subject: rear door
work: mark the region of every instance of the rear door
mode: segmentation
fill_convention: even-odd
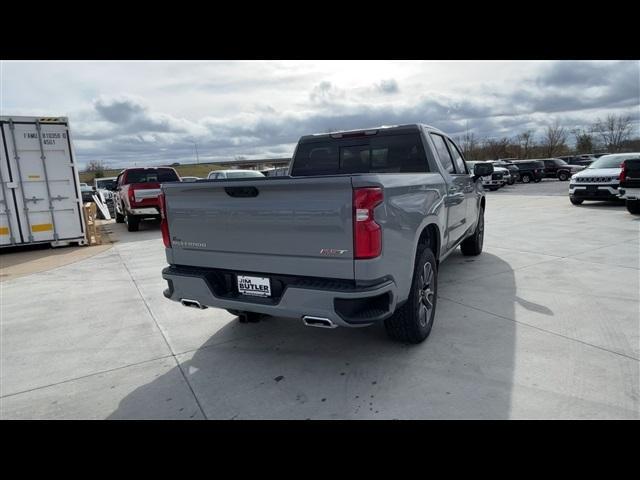
[[[73,160],[68,126],[62,123],[46,123],[18,121],[2,123],[4,165],[2,173],[5,193],[15,198],[17,214],[14,230],[23,242],[40,242],[77,239],[84,236],[84,222],[82,216],[78,177]],[[11,183],[5,183],[9,174],[12,179]]]
[[[447,137],[447,146],[448,146],[454,161],[454,166],[456,170],[456,176],[460,176],[460,181],[464,183],[463,190],[465,196],[466,208],[466,218],[465,223],[468,229],[478,216],[479,200],[479,194],[476,190],[473,175],[469,171],[462,154],[458,148],[452,140]]]
[[[445,199],[445,205],[447,208],[447,228],[446,232],[447,242],[447,249],[451,249],[464,234],[468,228],[466,210],[466,198],[469,189],[472,184],[470,177],[466,172],[458,172],[455,163],[445,139],[442,135],[431,132],[430,136],[441,164],[445,171],[444,176],[447,183],[447,193]]]

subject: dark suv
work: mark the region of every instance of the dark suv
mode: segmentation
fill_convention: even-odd
[[[574,165],[570,165],[563,160],[558,158],[540,159],[540,161],[544,163],[544,177],[549,178],[557,178],[562,181],[567,181],[571,176],[573,174],[583,170],[586,166]]]
[[[520,180],[519,168],[511,161],[500,160],[490,162],[495,166],[506,168],[510,172],[510,177],[507,183],[512,186],[515,182]]]
[[[518,167],[520,178],[521,183],[529,183],[532,181],[536,182],[540,182],[544,175],[544,163],[540,161],[536,160],[522,160],[512,162]]]

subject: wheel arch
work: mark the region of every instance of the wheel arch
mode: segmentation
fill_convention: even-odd
[[[437,262],[439,262],[442,239],[440,229],[436,223],[428,223],[423,229],[419,237],[415,251],[415,256],[414,263],[419,256],[419,253],[425,248],[431,248],[433,252]]]

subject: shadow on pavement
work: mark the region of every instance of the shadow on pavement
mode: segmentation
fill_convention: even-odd
[[[440,284],[437,316],[431,336],[421,345],[407,345],[389,341],[382,325],[358,329],[341,328],[330,330],[310,328],[293,319],[269,318],[254,324],[241,324],[235,319],[226,324],[194,352],[178,356],[181,365],[127,395],[109,418],[194,418],[194,403],[187,407],[176,404],[174,413],[167,417],[166,400],[175,398],[176,378],[184,375],[208,419],[316,419],[509,418],[513,380],[516,323],[507,319],[494,316],[453,301],[457,293],[473,290],[496,304],[505,317],[513,319],[516,300],[542,312],[549,309],[517,298],[514,275],[510,265],[495,255],[484,253],[476,263],[465,263],[468,257],[456,256],[442,263],[441,270],[450,269],[458,270],[470,278],[481,276],[489,263],[493,272],[500,272],[499,291],[489,281],[484,288],[462,276],[459,280]]]

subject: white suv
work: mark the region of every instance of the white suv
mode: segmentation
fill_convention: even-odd
[[[640,157],[640,153],[625,153],[619,154],[605,155],[596,160],[585,169],[580,172],[573,175],[570,180],[569,191],[569,197],[572,204],[579,205],[585,200],[619,200],[619,191],[620,177],[622,170],[622,162],[627,159],[631,159]]]

